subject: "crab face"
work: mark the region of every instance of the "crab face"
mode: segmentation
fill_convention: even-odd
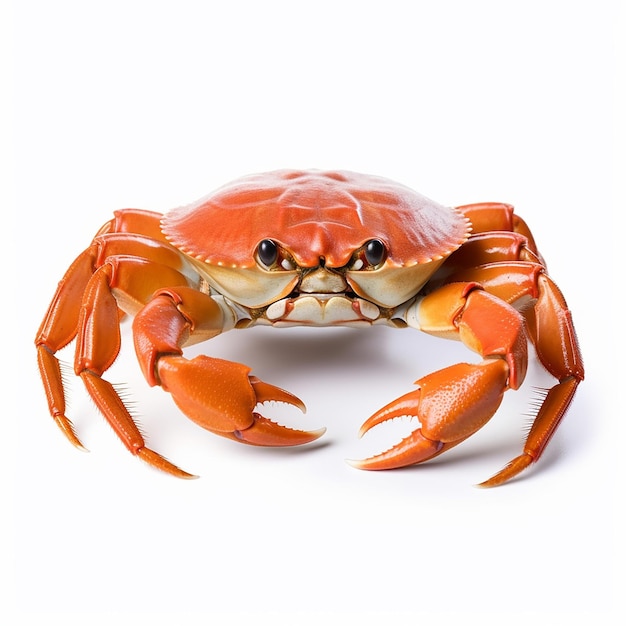
[[[173,210],[163,218],[162,229],[170,243],[187,255],[212,288],[241,306],[262,311],[261,317],[273,324],[286,323],[319,325],[375,321],[381,310],[395,308],[414,296],[449,255],[468,239],[471,227],[467,219],[455,209],[442,206],[411,190],[387,179],[348,172],[329,172],[282,170],[241,178],[192,205]]]

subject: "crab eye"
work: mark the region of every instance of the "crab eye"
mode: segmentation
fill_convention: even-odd
[[[356,251],[348,268],[349,270],[354,271],[364,270],[369,271],[377,269],[381,266],[387,257],[387,247],[380,239],[371,239]]]
[[[296,269],[296,264],[292,256],[274,241],[270,239],[264,239],[258,245],[256,255],[257,263],[265,269],[275,271],[281,270],[292,271]]]
[[[257,258],[259,262],[267,268],[273,267],[278,259],[278,247],[276,243],[269,239],[264,239],[259,244],[257,250]]]
[[[372,239],[365,244],[364,251],[365,260],[370,266],[375,267],[381,264],[386,259],[386,248],[384,243],[378,239]]]

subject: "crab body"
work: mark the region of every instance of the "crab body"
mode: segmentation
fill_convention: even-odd
[[[239,305],[255,311],[254,319],[275,325],[292,324],[322,325],[371,323],[382,319],[380,309],[390,309],[405,303],[416,294],[442,261],[469,237],[469,222],[460,212],[443,207],[408,189],[384,179],[345,172],[328,173],[281,171],[240,179],[195,204],[172,211],[162,221],[163,234],[172,245],[193,259],[198,272],[214,290]]]
[[[246,366],[205,356],[185,359],[182,348],[232,329],[256,325],[365,326],[376,324],[415,328],[443,337],[459,339],[484,358],[480,364],[458,364],[417,381],[418,388],[381,409],[366,421],[360,433],[398,415],[417,415],[422,426],[391,450],[354,464],[362,469],[388,469],[425,461],[466,439],[488,421],[499,406],[504,390],[521,386],[526,369],[528,341],[534,343],[540,360],[558,381],[546,396],[521,455],[483,485],[492,486],[504,482],[538,459],[569,405],[583,374],[580,352],[566,302],[548,275],[528,227],[507,204],[489,203],[447,208],[391,180],[357,173],[283,170],[240,178],[191,205],[161,214],[133,209],[117,211],[65,273],[36,338],[39,366],[52,416],[72,443],[81,444],[65,412],[65,393],[55,352],[76,338],[75,371],[129,450],[150,464],[181,477],[191,476],[148,448],[123,402],[103,376],[120,351],[120,311],[134,316],[133,333],[138,360],[149,384],[164,387],[188,417],[217,434],[254,445],[299,445],[320,437],[324,430],[307,432],[285,428],[255,412],[256,404],[270,399],[305,407],[296,396],[251,376]]]

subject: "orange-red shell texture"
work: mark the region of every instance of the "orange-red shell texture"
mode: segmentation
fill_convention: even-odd
[[[384,178],[343,171],[310,171],[280,170],[244,177],[232,182],[193,204],[175,209],[163,217],[162,228],[168,240],[188,255],[208,263],[234,267],[249,267],[255,264],[255,250],[262,239],[273,239],[289,251],[301,267],[316,267],[322,257],[327,266],[339,268],[347,264],[355,251],[370,239],[380,239],[386,244],[390,266],[408,266],[444,257],[457,248],[468,238],[471,227],[465,217],[454,209],[440,205],[402,185]]]

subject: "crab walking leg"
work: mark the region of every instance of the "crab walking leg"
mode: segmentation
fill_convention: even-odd
[[[215,299],[194,289],[178,287],[160,290],[135,318],[133,327],[136,351],[144,374],[150,385],[159,385],[171,394],[178,407],[192,420],[204,428],[222,436],[253,445],[272,446],[292,446],[310,442],[321,436],[325,430],[304,431],[287,428],[273,422],[254,411],[256,404],[268,401],[281,401],[305,410],[304,404],[294,395],[249,375],[250,368],[241,364],[201,355],[189,360],[182,356],[182,346],[207,339],[235,326],[235,317],[225,304],[222,308]]]
[[[539,360],[558,383],[549,390],[534,420],[524,445],[523,452],[492,477],[479,485],[485,487],[496,486],[505,482],[539,459],[564,416],[572,401],[579,383],[584,379],[584,367],[570,311],[558,287],[545,273],[544,268],[530,263],[516,262],[483,267],[465,273],[465,277],[479,280],[486,290],[512,303],[532,299],[534,306],[526,306],[523,311],[526,318],[531,340],[535,346]],[[509,279],[504,285],[501,278],[504,269]]]
[[[70,343],[76,336],[83,293],[93,273],[96,251],[90,247],[78,256],[59,283],[56,292],[38,331],[35,341],[39,371],[44,386],[50,414],[71,443],[80,449],[84,449],[74,430],[72,423],[65,414],[66,410],[65,394],[60,365],[55,353]]]
[[[505,391],[509,388],[517,389],[523,381],[527,366],[527,338],[522,317],[514,308],[481,289],[477,283],[456,283],[445,286],[422,299],[410,313],[410,325],[435,335],[460,339],[469,347],[483,356],[484,360],[477,364],[460,363],[431,374],[417,381],[418,389],[392,402],[369,418],[361,427],[361,436],[378,424],[395,417],[410,415],[418,417],[421,427],[400,443],[383,453],[353,464],[360,469],[391,469],[421,462],[440,454],[463,441],[488,422],[499,406]]]
[[[119,352],[121,340],[119,324],[120,310],[114,292],[118,292],[121,298],[131,302],[145,301],[156,288],[165,284],[187,284],[187,279],[176,270],[158,263],[132,257],[112,257],[94,271],[95,260],[93,246],[79,257],[76,270],[70,270],[59,288],[38,335],[37,342],[42,379],[48,391],[51,414],[69,439],[77,446],[81,445],[69,421],[64,415],[64,394],[59,365],[54,352],[76,338],[74,371],[83,381],[88,392],[117,435],[131,453],[162,470],[183,478],[193,477],[146,447],[143,437],[128,410],[112,385],[101,377],[115,360]]]
[[[182,263],[179,253],[166,243],[151,239],[142,234],[129,234],[129,228],[142,226],[147,233],[152,233],[158,226],[157,214],[136,210],[124,210],[116,213],[116,217],[102,227],[90,246],[79,255],[71,265],[58,285],[51,303],[38,331],[35,341],[39,369],[49,407],[50,414],[71,443],[77,447],[83,449],[71,422],[66,415],[65,391],[59,362],[55,354],[76,338],[85,293],[90,280],[99,266],[108,258],[133,256],[182,270]],[[136,293],[138,281],[133,281],[136,287],[126,293],[118,292],[128,309],[134,311],[142,305],[141,298],[146,293]],[[153,281],[146,281],[146,287],[153,287]]]
[[[514,207],[510,204],[494,202],[482,202],[455,207],[469,218],[472,224],[472,231],[474,235],[478,233],[486,233],[492,231],[505,231],[517,233],[524,236],[527,242],[527,246],[530,251],[541,259],[532,233],[524,220],[518,215],[514,213]]]
[[[515,306],[519,306],[527,321],[530,337],[536,347],[539,359],[549,372],[559,380],[572,377],[581,382],[584,377],[584,370],[579,347],[570,312],[563,296],[554,281],[547,275],[543,266],[523,261],[512,261],[490,264],[454,274],[448,280],[461,281],[478,281],[486,291]]]
[[[539,256],[530,249],[527,237],[515,232],[498,231],[494,233],[480,233],[472,236],[469,241],[451,255],[445,263],[446,275],[450,277],[446,282],[464,282],[462,278],[457,279],[455,274],[471,271],[482,266],[508,262],[520,262],[531,263],[537,266],[544,267]],[[503,273],[501,281],[506,277]],[[481,282],[477,278],[475,282]]]
[[[121,342],[117,301],[112,292],[117,291],[134,301],[145,301],[156,288],[164,284],[187,285],[187,279],[171,267],[130,257],[113,257],[96,271],[87,286],[80,317],[75,360],[75,373],[80,376],[94,401],[117,435],[130,452],[154,467],[180,478],[196,477],[182,470],[145,445],[145,440],[125,405],[111,384],[101,377],[118,356]]]

